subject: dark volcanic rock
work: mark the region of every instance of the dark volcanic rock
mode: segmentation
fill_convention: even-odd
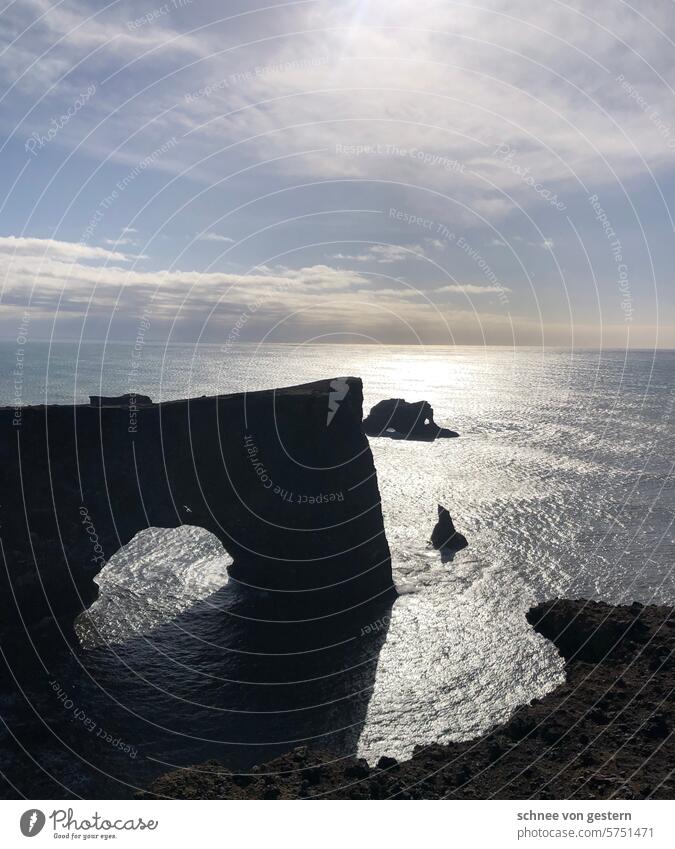
[[[409,403],[402,399],[390,399],[378,403],[373,407],[363,423],[366,434],[370,436],[387,436],[393,438],[428,441],[432,441],[437,438],[456,437],[458,433],[438,426],[434,421],[432,408],[428,402],[422,401]]]
[[[533,608],[527,614],[528,620],[538,632],[555,643],[560,652],[566,660],[576,660],[596,664],[611,660],[616,649],[625,652],[627,646],[644,638],[647,628],[640,615],[643,609],[642,605],[636,603],[626,609],[634,615],[610,615],[607,606],[590,601],[580,610],[577,602],[557,599]]]
[[[411,760],[392,766],[369,767],[362,761],[298,749],[262,766],[243,780],[215,762],[167,774],[153,783],[145,795],[174,798],[260,798],[271,792],[277,798],[439,799],[444,798],[640,799],[645,798],[674,798],[673,768],[675,764],[672,650],[675,646],[675,619],[672,608],[638,605],[615,607],[599,602],[557,600],[534,607],[527,616],[537,630],[541,627],[566,657],[566,682],[544,698],[517,709],[509,721],[475,741],[417,748]],[[589,656],[578,648],[591,642],[595,647]],[[569,633],[577,633],[578,639],[570,641]]]
[[[468,546],[468,542],[463,534],[456,531],[453,521],[447,509],[438,504],[438,520],[432,532],[431,539],[432,545],[437,549],[447,549],[457,551],[462,549]]]
[[[90,405],[97,407],[112,407],[117,406],[132,407],[149,406],[153,404],[152,399],[148,396],[137,394],[132,394],[128,393],[120,396],[90,396]]]
[[[333,614],[394,596],[391,569],[372,454],[362,428],[362,383],[357,378],[341,378],[339,404],[330,380],[275,390],[161,403],[137,403],[142,396],[91,399],[94,405],[0,408],[1,528],[7,566],[0,571],[0,621],[8,631],[23,621],[34,635],[53,624],[68,637],[74,618],[97,598],[96,576],[107,559],[146,527],[202,526],[216,535],[234,559],[230,576],[253,588],[284,591],[273,595],[275,603],[297,601],[306,616]]]

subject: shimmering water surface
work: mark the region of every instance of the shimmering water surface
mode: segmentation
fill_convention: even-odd
[[[642,352],[351,346],[242,346],[233,348],[144,346],[139,368],[127,345],[27,347],[18,388],[11,373],[17,352],[3,345],[2,401],[6,403],[85,403],[89,393],[118,394],[133,388],[157,400],[276,387],[341,375],[363,378],[366,410],[383,398],[427,399],[434,408],[437,422],[459,431],[462,438],[427,443],[371,439],[399,597],[369,643],[345,648],[339,664],[350,673],[322,678],[321,665],[297,664],[304,695],[291,699],[278,682],[292,680],[293,660],[241,663],[247,641],[226,579],[229,557],[215,538],[197,527],[145,531],[110,560],[99,577],[101,597],[79,624],[83,650],[53,673],[76,703],[139,752],[135,758],[113,746],[103,771],[134,786],[167,767],[214,758],[247,765],[295,740],[333,749],[338,756],[356,750],[372,761],[384,754],[407,758],[417,744],[472,738],[508,716],[514,707],[544,694],[562,680],[563,664],[552,645],[532,631],[523,615],[533,603],[555,596],[597,598],[615,602],[674,602],[672,438],[674,352]],[[428,544],[438,502],[446,506],[471,545],[446,562]],[[44,760],[65,784],[87,794],[77,767],[52,739],[44,743]],[[77,756],[87,757],[75,719],[60,717]],[[54,714],[53,695],[46,687],[37,709]]]

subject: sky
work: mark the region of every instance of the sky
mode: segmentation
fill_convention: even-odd
[[[92,2],[81,0],[5,0],[0,16],[0,339],[117,340],[234,344],[248,341],[675,348],[673,201],[675,185],[675,15],[672,0],[574,2],[515,0],[468,2],[393,0],[304,0],[282,3],[199,0]]]

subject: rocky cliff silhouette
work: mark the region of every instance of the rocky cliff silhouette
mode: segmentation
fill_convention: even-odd
[[[231,577],[260,598],[274,598],[274,609],[295,604],[308,617],[335,617],[393,597],[390,556],[385,536],[377,480],[369,445],[362,429],[362,382],[356,378],[339,378],[343,396],[336,402],[330,380],[281,389],[152,404],[142,396],[94,399],[90,405],[24,407],[18,417],[14,408],[0,408],[1,520],[2,552],[5,564],[0,573],[0,616],[5,629],[18,626],[36,637],[54,627],[69,639],[73,620],[98,597],[94,579],[108,558],[143,528],[201,525],[216,535],[233,558]]]

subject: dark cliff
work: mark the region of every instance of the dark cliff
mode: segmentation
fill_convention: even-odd
[[[234,559],[231,576],[249,587],[274,591],[274,599],[297,603],[307,618],[334,614],[393,596],[390,561],[372,456],[362,428],[362,384],[358,378],[343,378],[288,388],[155,404],[135,403],[133,397],[79,406],[41,406],[21,408],[19,419],[14,409],[0,409],[1,535],[4,564],[0,577],[0,615],[4,625],[58,623],[67,635],[76,616],[97,598],[95,578],[107,559],[144,527],[202,526],[216,535]]]

